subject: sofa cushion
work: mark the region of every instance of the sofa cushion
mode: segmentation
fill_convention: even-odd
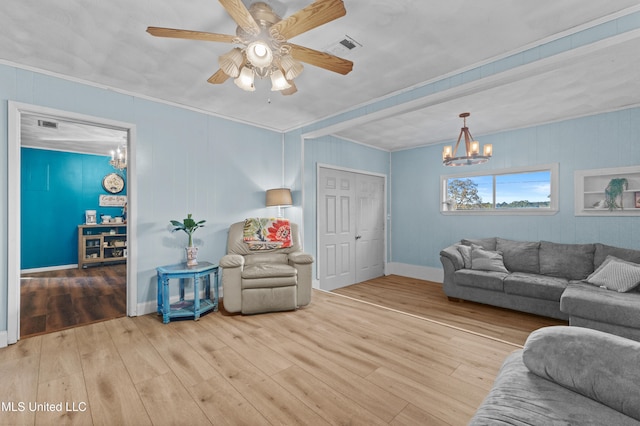
[[[495,236],[490,238],[476,239],[464,239],[460,242],[465,245],[477,245],[487,250],[496,251],[496,240]]]
[[[502,272],[508,272],[503,263],[503,258],[501,253],[480,248],[476,248],[472,246],[471,255],[471,269],[478,270]]]
[[[467,269],[462,269],[454,272],[454,282],[458,285],[502,292],[503,290],[503,280],[509,274],[502,272],[487,271]]]
[[[577,282],[571,282],[561,296],[560,305],[560,311],[570,315],[611,324],[617,324],[628,327],[640,328],[640,293],[634,291],[626,293],[620,293],[597,287],[587,283]]]
[[[502,252],[505,266],[510,272],[518,272],[539,273],[539,254],[538,256],[540,242],[526,242],[497,238],[496,243],[496,250]]]
[[[627,262],[610,255],[606,259],[586,280],[589,283],[611,290],[622,292],[626,292],[631,290],[640,284],[640,264]]]
[[[562,294],[567,287],[569,281],[564,278],[554,277],[527,273],[515,272],[504,278],[504,293],[540,299],[555,301],[559,302]]]
[[[636,263],[640,263],[640,250],[636,250],[611,246],[599,243],[595,243],[594,264],[594,268],[596,268],[602,264],[607,257],[607,256],[611,255],[623,260],[630,262]]]
[[[530,334],[524,346],[523,361],[529,370],[537,375],[606,405],[640,421],[640,368],[640,343],[624,338],[595,330],[578,327],[556,326],[539,329]]]
[[[491,390],[468,424],[472,426],[485,426],[508,425],[516,426],[535,425],[610,425],[622,426],[639,424],[635,420],[598,402],[543,378],[529,371],[522,360],[522,350],[517,350],[508,356],[505,360]]]
[[[540,271],[541,274],[559,277],[563,277],[572,280],[583,280],[595,270],[593,264],[595,244],[562,244],[544,241],[541,241],[539,253]]]

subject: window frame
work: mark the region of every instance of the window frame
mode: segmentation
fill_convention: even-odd
[[[552,163],[550,164],[538,165],[481,171],[474,171],[443,175],[440,176],[440,213],[444,215],[553,215],[559,212],[559,163]],[[446,201],[447,199],[447,183],[449,179],[477,177],[484,176],[491,176],[495,180],[495,176],[536,172],[546,172],[550,172],[550,204],[549,208],[495,208],[460,210],[448,210]],[[495,183],[493,198],[495,199]]]

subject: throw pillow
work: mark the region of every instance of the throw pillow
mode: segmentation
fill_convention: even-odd
[[[626,292],[631,290],[640,284],[640,264],[624,261],[613,256],[608,256],[599,268],[587,278],[587,282],[610,290],[614,290],[620,292]]]
[[[504,265],[502,253],[491,251],[480,248],[472,247],[471,256],[471,268],[475,270],[483,270],[509,273],[508,272]]]
[[[461,256],[463,260],[463,267],[466,269],[471,269],[471,254],[472,248],[481,248],[480,246],[473,244],[468,245],[462,244],[456,244],[456,247]]]

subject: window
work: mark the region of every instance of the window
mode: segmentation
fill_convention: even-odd
[[[487,214],[555,214],[557,210],[557,186],[558,164],[508,169],[486,173],[469,173],[441,176],[441,212],[449,214],[462,214],[466,213]]]

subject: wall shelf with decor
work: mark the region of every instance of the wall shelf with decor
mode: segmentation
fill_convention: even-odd
[[[78,225],[78,269],[86,268],[89,264],[105,264],[126,261],[127,253],[127,235],[126,224],[120,223],[106,224]]]
[[[640,216],[640,166],[625,167],[584,170],[578,170],[574,172],[575,196],[575,216]],[[612,197],[607,196],[607,188],[619,187],[620,191],[619,195]]]

